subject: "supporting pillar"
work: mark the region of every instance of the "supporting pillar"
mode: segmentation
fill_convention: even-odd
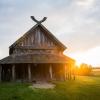
[[[12,68],[12,79],[14,82],[15,78],[15,65],[13,65]]]
[[[67,79],[70,80],[70,64],[67,64]]]
[[[53,77],[52,72],[52,65],[50,63],[49,69],[50,79],[52,80]]]
[[[31,67],[29,63],[28,65],[28,79],[30,83],[31,81]]]
[[[66,63],[64,66],[64,77],[66,81],[67,76],[66,73],[67,75],[66,70]]]
[[[71,68],[71,64],[70,63],[69,70],[69,80],[73,79],[72,78]]]
[[[1,78],[2,66],[0,64],[0,81],[1,83]]]
[[[73,64],[72,62],[71,67],[72,79],[75,80],[76,76],[76,68],[74,62]]]
[[[75,67],[73,70],[73,78],[75,81],[76,77],[75,72]]]

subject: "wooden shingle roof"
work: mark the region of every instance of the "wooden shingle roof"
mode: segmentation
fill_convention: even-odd
[[[43,29],[45,32],[47,36],[48,34],[48,36],[51,40],[55,42],[55,44],[56,44],[63,50],[65,50],[67,47],[56,38],[46,27],[41,24],[37,24],[34,26],[20,38],[12,44],[9,48],[11,48],[15,46],[22,40],[26,37],[28,37],[26,36],[33,32],[34,33],[33,31],[38,27]]]
[[[42,55],[38,54],[24,54],[20,55],[11,55],[1,60],[0,59],[0,64],[10,64],[25,63],[71,63],[75,62],[75,60],[69,57],[64,55],[62,56],[55,55],[51,54],[40,54]]]

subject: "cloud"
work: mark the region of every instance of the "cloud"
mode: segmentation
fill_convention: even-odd
[[[61,28],[59,32],[60,33],[58,37],[58,38],[64,42],[62,43],[66,43],[64,44],[69,47],[69,51],[72,52],[81,51],[85,51],[91,48],[93,48],[100,45],[100,38],[99,40],[100,34],[99,35],[100,31],[100,11],[98,10],[100,7],[96,5],[95,6],[93,5],[91,9],[83,9],[82,10],[79,6],[75,5],[75,1],[70,7],[68,10],[67,14],[65,14],[66,18],[63,24],[60,26]],[[97,3],[95,0],[95,4]],[[79,7],[80,9],[78,9]]]
[[[76,4],[83,7],[87,7],[88,6],[89,7],[94,5],[94,1],[96,0],[76,0]]]
[[[56,0],[58,1],[52,0],[43,0],[45,1],[37,0],[0,0],[0,49],[2,53],[2,57],[1,55],[0,58],[4,57],[3,54],[7,54],[8,56],[8,47],[17,39],[21,36],[30,28],[35,24],[29,17],[32,15],[36,16],[37,19],[40,19],[44,17],[44,16],[48,17],[47,21],[43,23],[57,38],[65,44],[68,48],[67,52],[71,53],[80,52],[84,52],[95,47],[100,46],[100,38],[99,40],[100,34],[100,4],[99,0]],[[5,47],[5,52],[4,50]]]

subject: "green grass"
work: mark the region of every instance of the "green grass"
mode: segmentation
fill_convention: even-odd
[[[78,78],[74,81],[58,82],[54,82],[56,85],[57,86],[53,89],[36,89],[36,88],[34,89],[30,88],[30,84],[20,83],[0,83],[0,100],[100,100],[100,77],[76,77]]]

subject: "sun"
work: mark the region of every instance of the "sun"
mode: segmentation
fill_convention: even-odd
[[[82,62],[76,61],[75,65],[78,67],[80,67],[80,66]]]

